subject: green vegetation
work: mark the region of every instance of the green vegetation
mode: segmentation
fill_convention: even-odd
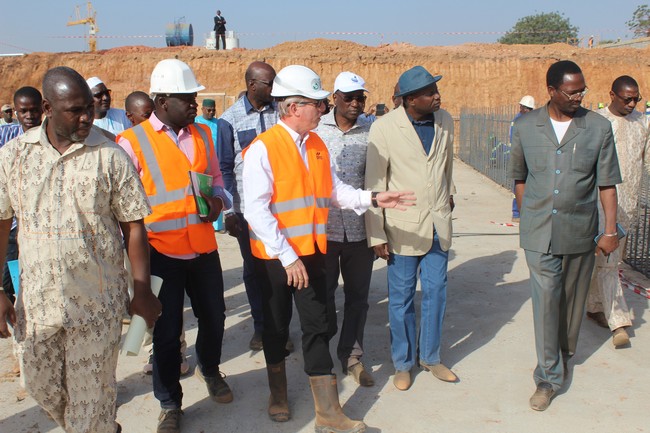
[[[511,30],[498,40],[499,43],[506,44],[548,44],[560,42],[567,42],[577,40],[578,28],[572,25],[568,19],[558,12],[552,12],[550,13],[541,13],[520,18]]]

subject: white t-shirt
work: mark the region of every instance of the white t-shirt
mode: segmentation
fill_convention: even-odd
[[[567,131],[570,125],[572,120],[566,121],[565,122],[557,121],[551,118],[551,122],[557,138],[559,144],[560,143],[561,143],[563,138]]]

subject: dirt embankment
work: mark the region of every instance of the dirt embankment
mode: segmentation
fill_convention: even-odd
[[[558,59],[570,59],[579,64],[584,72],[590,92],[585,99],[585,106],[609,101],[608,93],[612,80],[621,75],[631,75],[639,82],[642,94],[650,93],[650,49],[583,49],[560,44],[541,46],[508,46],[496,44],[471,44],[447,47],[417,47],[406,44],[394,44],[377,47],[369,47],[350,42],[317,39],[301,42],[287,42],[268,49],[252,50],[215,51],[197,47],[171,48],[158,49],[140,46],[123,47],[93,53],[35,53],[20,57],[0,58],[0,73],[3,83],[0,93],[0,103],[9,102],[15,90],[25,84],[39,88],[43,75],[49,68],[60,65],[70,66],[86,77],[99,76],[113,90],[114,106],[121,107],[126,96],[133,90],[148,90],[150,72],[160,59],[176,57],[190,64],[208,93],[226,93],[228,102],[244,88],[243,74],[248,64],[255,60],[266,60],[278,70],[289,64],[303,64],[312,68],[321,75],[325,89],[331,90],[337,73],[348,70],[355,72],[366,79],[370,92],[368,103],[384,102],[391,108],[390,96],[400,73],[419,63],[433,73],[445,76],[439,85],[443,100],[443,107],[456,116],[462,107],[502,106],[517,103],[524,94],[532,94],[539,103],[546,101],[545,72],[549,65]]]

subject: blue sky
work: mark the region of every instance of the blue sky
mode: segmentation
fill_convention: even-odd
[[[214,12],[219,8],[227,21],[227,29],[237,32],[241,48],[266,48],[288,40],[301,40],[319,37],[349,40],[373,46],[383,43],[406,42],[418,45],[454,45],[472,42],[494,42],[521,17],[542,12],[558,11],[570,19],[571,23],[579,28],[579,35],[585,39],[594,34],[596,40],[632,37],[626,23],[642,0],[593,0],[589,1],[567,0],[546,0],[534,2],[523,0],[474,0],[437,2],[432,0],[374,0],[343,1],[285,0],[268,1],[254,0],[231,0],[216,2],[193,0],[176,1],[164,0],[145,1],[96,0],[92,3],[96,11],[99,30],[98,49],[105,49],[127,45],[165,46],[165,26],[181,17],[194,28],[194,45],[203,45],[205,35],[212,29]],[[62,52],[87,50],[87,45],[83,37],[87,32],[87,26],[66,27],[66,23],[74,13],[75,5],[80,5],[84,17],[86,3],[79,0],[15,0],[3,6],[0,15],[0,54],[41,51]]]

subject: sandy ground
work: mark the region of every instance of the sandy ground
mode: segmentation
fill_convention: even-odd
[[[448,307],[443,338],[442,358],[461,378],[457,384],[442,383],[423,371],[417,372],[412,388],[406,392],[397,391],[392,384],[393,367],[390,361],[385,264],[378,260],[373,277],[365,344],[367,352],[364,361],[372,370],[377,383],[373,388],[359,388],[351,378],[341,376],[338,364],[340,398],[346,412],[352,417],[365,419],[369,432],[567,432],[608,431],[637,432],[650,431],[650,417],[647,410],[647,364],[650,357],[650,329],[647,325],[648,300],[627,290],[626,297],[635,317],[630,348],[614,349],[608,331],[584,321],[577,355],[570,364],[571,373],[565,387],[545,413],[529,410],[528,400],[534,389],[532,374],[535,358],[528,275],[523,252],[518,247],[518,228],[500,225],[510,221],[511,195],[462,163],[456,160],[455,181],[459,192],[456,198],[455,237],[449,265]],[[314,412],[307,378],[303,372],[300,350],[288,358],[289,391],[292,419],[286,424],[274,424],[265,416],[268,396],[263,353],[248,351],[247,344],[252,332],[252,323],[241,278],[241,262],[236,241],[225,235],[218,235],[226,289],[227,328],[223,345],[222,368],[235,395],[234,403],[220,406],[208,399],[204,383],[192,375],[182,379],[185,414],[182,427],[184,432],[313,432]],[[135,357],[120,356],[118,370],[119,389],[117,418],[127,432],[154,432],[159,408],[151,390],[151,377],[140,372],[147,355]],[[62,432],[30,398],[18,400],[19,380],[11,376],[11,343],[4,339],[0,344],[0,433]],[[196,336],[196,321],[188,307],[185,313],[190,362],[194,370],[195,359],[193,342]],[[299,347],[299,323],[293,320],[291,334]],[[343,298],[340,292],[336,304],[342,306]]]

